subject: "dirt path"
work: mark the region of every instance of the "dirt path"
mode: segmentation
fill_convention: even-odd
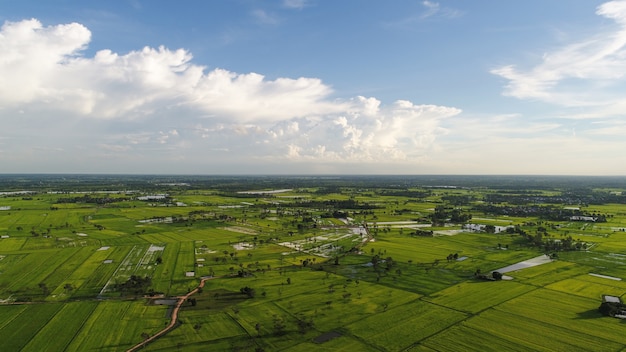
[[[200,284],[196,288],[185,295],[178,297],[178,301],[172,312],[171,316],[171,320],[167,327],[158,332],[147,339],[127,350],[127,352],[133,352],[145,347],[147,345],[158,338],[159,338],[166,334],[176,326],[178,319],[178,314],[180,309],[182,305],[189,297],[198,292],[199,289],[203,288],[206,281],[211,279],[214,277],[209,277],[207,278],[202,278]]]

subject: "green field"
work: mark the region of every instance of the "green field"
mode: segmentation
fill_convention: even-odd
[[[170,323],[171,302],[195,289],[203,278],[211,277],[202,289],[183,303],[175,328],[143,348],[152,351],[626,351],[626,324],[598,312],[603,295],[622,296],[626,291],[626,202],[619,185],[587,185],[563,189],[560,182],[527,188],[505,181],[490,186],[470,178],[456,188],[420,184],[426,179],[276,179],[199,178],[191,187],[149,182],[125,192],[123,180],[113,183],[106,179],[62,194],[50,186],[29,189],[37,193],[0,196],[0,244],[0,351],[125,351],[166,327]],[[550,263],[508,271],[504,280],[487,280],[491,272],[545,254],[554,257]],[[577,221],[558,215],[573,209],[599,217],[597,221]],[[241,191],[290,189],[282,193],[236,193]],[[470,214],[463,222],[453,222],[452,212]],[[11,183],[4,183],[5,190],[13,190]],[[468,224],[483,228],[471,231]],[[120,188],[119,193],[101,191]]]

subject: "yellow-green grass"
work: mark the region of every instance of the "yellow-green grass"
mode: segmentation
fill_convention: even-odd
[[[62,307],[46,325],[41,328],[22,350],[25,352],[30,351],[34,352],[45,351],[64,351],[73,339],[76,334],[97,306],[98,302],[73,302],[65,304]]]
[[[102,263],[109,258],[109,251],[99,250],[87,247],[73,256],[70,262],[63,263],[50,277],[46,278],[46,282],[50,281],[58,283],[56,289],[52,291],[50,300],[63,300],[72,295],[76,290],[77,296],[82,295],[89,297],[86,293],[94,294],[94,289],[90,290],[88,286],[83,288],[84,283],[93,277],[98,267],[103,266],[111,266],[115,264],[107,264]],[[72,292],[68,292],[65,288],[65,284],[70,284],[73,288]],[[63,274],[62,279],[57,281],[51,279],[58,276],[60,272]]]
[[[5,328],[5,326],[10,325],[12,321],[26,310],[30,306],[26,305],[6,305],[1,307],[0,312],[0,330]]]
[[[496,307],[491,314],[501,316],[510,316],[505,322],[521,329],[521,325],[528,325],[532,330],[533,326],[542,336],[541,340],[546,342],[551,339],[550,333],[554,328],[559,331],[582,350],[597,350],[603,347],[607,350],[618,350],[614,347],[626,345],[626,337],[622,332],[620,320],[602,316],[597,309],[601,301],[600,297],[593,299],[547,289],[539,289],[522,296],[515,298]]]
[[[489,331],[474,328],[462,323],[445,330],[421,342],[420,344],[409,349],[409,351],[429,351],[452,352],[464,351],[489,352],[494,352],[509,351],[513,352],[550,351],[547,349],[543,349],[539,346],[530,347],[522,344],[523,340],[516,339],[515,335],[502,337]]]
[[[113,278],[113,274],[128,253],[131,247],[126,246],[122,247],[112,247],[108,249],[95,251],[91,257],[76,270],[73,276],[83,283],[77,288],[73,294],[74,297],[93,297],[99,295],[102,290],[109,280]],[[104,263],[105,260],[111,260],[111,263]]]
[[[205,312],[197,311],[195,312],[184,312],[179,319],[184,323],[172,331],[165,336],[160,338],[148,346],[148,350],[157,350],[169,348],[174,351],[180,344],[182,350],[187,350],[188,345],[192,345],[200,343],[204,344],[206,350],[213,350],[213,341],[227,339],[235,337],[239,339],[246,338],[248,333],[230,316],[226,313],[220,313],[208,314]]]
[[[180,246],[177,257],[175,270],[176,274],[174,275],[180,275],[180,277],[185,277],[185,273],[189,271],[195,271],[195,265],[194,267],[195,259],[195,249],[193,241],[184,241],[180,242]],[[173,277],[176,278],[176,276]]]
[[[590,268],[585,266],[579,265],[569,262],[560,260],[552,261],[552,262],[507,273],[508,276],[514,277],[514,280],[536,286],[543,286],[548,284],[580,275],[589,272]]]
[[[183,293],[185,292],[171,292],[171,282],[178,276],[175,269],[179,251],[180,249],[180,243],[177,242],[167,243],[164,250],[161,254],[162,263],[157,266],[152,277],[152,286],[156,292],[161,292],[167,295],[174,295]]]
[[[19,311],[13,311],[16,315],[8,319],[9,321],[0,327],[0,350],[5,351],[19,351],[23,349],[26,344],[36,336],[39,332],[54,316],[62,307],[62,304],[37,304],[28,306],[24,309]]]
[[[166,325],[168,320],[165,316],[166,306],[148,306],[142,301],[101,301],[68,346],[66,351],[88,351],[92,350],[105,351],[120,351],[125,350],[142,341],[141,333],[154,334]]]
[[[626,282],[613,280],[606,278],[597,277],[590,275],[581,275],[572,278],[559,281],[546,286],[546,288],[570,294],[598,300],[605,294],[616,296],[620,296],[626,293]]]
[[[307,352],[311,351],[330,352],[346,352],[361,351],[365,352],[374,351],[381,351],[377,346],[372,346],[356,338],[347,335],[343,335],[338,337],[334,338],[329,341],[321,343],[315,343],[311,341],[307,341],[291,346],[284,348],[283,351],[290,352]]]
[[[20,250],[26,241],[26,238],[17,238],[11,237],[13,238],[8,238],[0,239],[0,253],[4,254],[7,252],[11,252]]]
[[[520,315],[503,307],[497,310],[488,310],[473,318],[466,321],[467,326],[510,341],[510,344],[521,345],[529,349],[549,351],[571,351],[575,350],[594,351],[619,351],[623,346],[624,338],[612,339],[607,339],[598,335],[598,332],[585,322],[581,325],[586,327],[582,330],[578,330],[569,324],[563,324],[562,319],[554,320],[559,324],[554,324],[541,318],[557,312],[550,308],[537,311],[538,307],[533,305],[534,311],[527,311],[531,315]],[[575,322],[574,317],[570,323]],[[601,328],[609,328],[607,325]]]
[[[4,272],[0,276],[0,285],[3,289],[2,291],[18,292],[19,295],[24,296],[39,295],[42,291],[38,287],[39,283],[44,282],[45,278],[49,276],[70,256],[78,250],[73,248],[68,249],[34,252],[22,257],[17,261],[13,263],[10,267],[6,267]]]
[[[536,287],[512,281],[468,281],[450,287],[424,298],[427,301],[443,306],[462,311],[472,313],[476,313],[514,298],[536,289]]]
[[[451,309],[435,305],[422,301],[413,301],[371,316],[346,326],[346,329],[359,338],[383,350],[392,351],[403,350],[440,331],[445,329],[466,318],[467,314]]]
[[[46,277],[42,280],[51,290],[52,297],[57,296],[63,293],[63,285],[69,283],[76,287],[80,287],[79,283],[74,276],[72,277],[75,270],[85,263],[86,260],[94,254],[95,250],[93,247],[79,247],[70,252],[69,250],[60,251],[59,254],[67,259],[61,263]],[[91,269],[83,273],[83,277],[87,277],[93,274]]]

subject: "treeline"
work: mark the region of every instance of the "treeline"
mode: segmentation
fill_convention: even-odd
[[[546,252],[571,251],[587,250],[587,243],[577,239],[576,240],[571,236],[562,235],[561,238],[555,238],[548,233],[545,228],[539,227],[534,235],[526,232],[516,225],[514,232],[519,234],[532,246],[541,248]]]
[[[509,205],[479,204],[474,206],[474,210],[482,212],[486,214],[506,216],[529,217],[536,216],[543,220],[558,221],[565,221],[578,220],[585,221],[582,219],[571,219],[574,217],[585,217],[594,218],[596,222],[606,222],[607,215],[605,214],[584,212],[579,209],[570,209],[551,206],[537,206]]]
[[[54,202],[58,204],[71,203],[80,203],[97,204],[101,205],[113,203],[118,202],[130,201],[132,198],[124,197],[94,197],[90,195],[82,195],[84,196],[70,197],[59,198]]]
[[[414,198],[425,198],[431,196],[432,192],[429,190],[419,190],[397,189],[384,189],[377,192],[378,195],[383,196],[403,197]]]
[[[626,204],[626,195],[605,192],[601,192],[588,190],[573,190],[563,192],[558,195],[541,195],[521,194],[489,193],[484,196],[484,201],[490,203],[503,203],[519,205],[534,204],[555,204],[576,205],[585,206],[590,204],[595,205],[599,205],[612,203],[617,204]]]
[[[315,200],[311,201],[299,201],[294,204],[294,207],[310,208],[323,209],[342,209],[365,210],[376,209],[380,208],[380,207],[364,202],[360,202],[351,198],[346,200],[327,200],[319,201]]]
[[[439,205],[435,207],[435,211],[429,216],[433,224],[443,224],[447,222],[456,223],[465,223],[472,219],[472,215],[468,212],[466,212],[458,208],[449,208],[443,205]]]

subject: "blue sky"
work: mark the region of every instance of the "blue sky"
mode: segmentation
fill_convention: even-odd
[[[0,3],[0,172],[20,173],[305,174],[505,174],[626,175],[626,2],[581,0],[505,2],[492,1],[254,0],[183,1],[178,3],[152,0],[112,1],[25,1]]]

